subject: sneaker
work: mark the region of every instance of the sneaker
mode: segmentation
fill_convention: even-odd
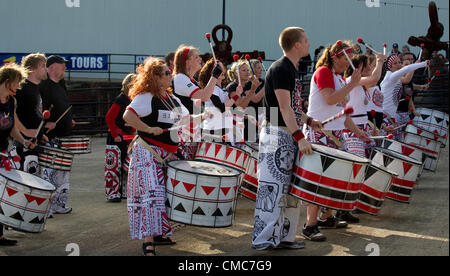
[[[302,234],[305,238],[311,241],[325,241],[326,239],[326,237],[322,234],[318,228],[318,225],[306,226],[305,224],[303,227]]]
[[[55,213],[60,214],[67,214],[71,212],[72,210],[72,208],[70,207],[57,207],[55,211]]]
[[[349,223],[359,223],[359,218],[354,216],[349,212],[338,212],[335,216],[341,220],[345,221]]]
[[[120,203],[121,202],[121,198],[114,198],[112,199],[108,199],[108,202],[115,203]]]
[[[283,241],[285,242],[281,242],[276,248],[277,249],[304,249],[306,244],[304,243],[306,242],[300,241],[289,242]]]
[[[348,223],[344,221],[341,221],[334,216],[332,216],[324,220],[322,220],[318,219],[318,226],[319,226],[323,228],[346,228],[348,225]]]
[[[259,245],[252,245],[251,248],[258,251],[272,250],[275,247],[271,244],[261,244]]]

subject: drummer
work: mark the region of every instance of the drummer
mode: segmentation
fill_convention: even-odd
[[[223,72],[219,64],[216,64],[213,69],[211,76],[204,88],[200,88],[194,77],[202,68],[202,60],[197,49],[191,46],[180,45],[175,53],[173,77],[173,93],[179,98],[190,114],[201,114],[201,103],[209,100],[213,93],[219,77]],[[187,143],[182,147],[183,153],[189,160],[194,158],[196,147],[196,143],[201,139],[199,131],[195,131],[191,128],[191,141],[194,143]],[[196,120],[195,120],[194,124],[196,125],[200,123]],[[196,104],[194,107],[194,101]]]
[[[48,58],[46,64],[48,75],[48,79],[43,81],[38,85],[41,93],[43,105],[43,109],[47,110],[53,105],[49,122],[56,122],[60,117],[61,119],[56,125],[54,129],[49,130],[47,135],[52,145],[57,145],[56,138],[70,136],[75,122],[72,118],[73,114],[72,109],[69,109],[70,105],[68,95],[67,88],[64,81],[67,60],[60,56],[53,55]],[[73,211],[71,207],[65,206],[68,200],[70,188],[70,171],[57,170],[48,168],[43,168],[43,179],[49,181],[57,188],[51,204],[49,217],[53,217],[53,213],[62,214],[67,214]],[[66,110],[70,110],[63,116]]]
[[[218,62],[221,67],[222,71],[221,75],[218,77],[216,87],[215,85],[213,94],[205,104],[205,109],[214,115],[213,118],[207,118],[203,124],[202,132],[204,140],[213,140],[217,142],[222,142],[226,141],[225,135],[228,135],[232,130],[232,116],[230,109],[240,97],[243,88],[239,86],[237,94],[233,98],[229,98],[229,94],[222,89],[222,83],[225,78],[225,66],[220,62]],[[214,59],[209,59],[201,70],[199,76],[199,86],[204,89],[207,86],[208,82],[211,78],[211,74],[214,67]]]
[[[168,236],[172,234],[171,226],[166,211],[165,201],[166,197],[164,163],[175,158],[173,154],[178,150],[178,142],[177,131],[166,131],[162,129],[168,129],[181,120],[183,125],[185,121],[189,122],[189,112],[177,97],[172,94],[171,85],[171,73],[167,65],[160,59],[149,57],[137,68],[137,75],[130,90],[129,96],[132,101],[126,110],[123,117],[126,123],[137,130],[138,136],[132,147],[132,152],[129,170],[127,188],[127,201],[131,238],[135,240],[144,240],[143,247],[143,253],[147,256],[156,256],[155,245],[160,243],[169,244],[175,243]]]
[[[35,53],[24,57],[22,60],[22,66],[29,72],[25,81],[21,83],[21,87],[17,92],[15,97],[17,101],[17,115],[19,120],[23,125],[25,127],[20,129],[23,135],[28,139],[35,136],[39,133],[36,133],[43,118],[42,115],[42,99],[38,87],[40,82],[47,79],[46,59],[45,55],[39,53]],[[40,170],[38,164],[38,154],[36,151],[32,151],[25,149],[16,140],[15,144],[18,154],[21,158],[21,170],[35,175],[40,177]],[[52,129],[56,126],[54,123],[48,122],[44,127],[48,129]],[[48,142],[48,138],[44,135],[42,135],[44,144]]]
[[[336,43],[332,46],[328,46],[323,52],[316,65],[316,70],[311,80],[310,90],[308,115],[317,119],[323,121],[333,116],[342,111],[347,103],[349,92],[359,84],[361,77],[361,69],[357,68],[352,75],[351,81],[347,84],[342,75],[350,65],[344,53],[344,50],[350,58],[353,56],[352,44],[348,42],[343,42],[342,44]],[[324,126],[324,130],[319,132],[314,130],[309,126],[305,126],[306,131],[305,136],[311,142],[338,149],[342,148],[341,136],[344,129],[348,129],[353,132],[359,137],[365,139],[368,137],[366,133],[356,127],[351,117],[347,116],[331,122]],[[347,222],[343,221],[332,215],[332,209],[323,209],[319,219],[317,217],[319,209],[318,205],[308,204],[307,211],[307,220],[303,228],[303,236],[312,241],[323,241],[327,239],[320,231],[318,227],[329,228],[343,228],[347,227]],[[348,213],[350,219],[356,219]]]
[[[22,67],[13,63],[11,63],[0,67],[0,152],[7,155],[9,144],[8,139],[10,135],[15,140],[19,142],[26,148],[34,149],[35,145],[30,141],[25,139],[20,132],[17,126],[16,103],[14,96],[19,88],[21,80],[26,77],[26,70]],[[12,240],[5,238],[3,234],[4,227],[0,222],[0,246],[11,246],[17,244],[17,240]],[[0,158],[0,166],[8,170],[12,167],[11,162],[2,155]]]
[[[265,98],[266,120],[261,131],[258,170],[258,190],[254,220],[254,227],[252,239],[252,248],[259,250],[266,250],[278,247],[279,248],[302,249],[306,243],[295,240],[300,211],[300,205],[297,200],[287,194],[291,181],[292,171],[296,153],[299,149],[303,153],[312,154],[312,145],[305,139],[303,133],[300,129],[299,123],[308,123],[316,130],[322,128],[321,123],[303,114],[299,119],[293,111],[300,108],[290,101],[295,93],[299,93],[296,81],[299,77],[298,72],[299,60],[308,54],[309,44],[307,34],[301,27],[289,27],[282,31],[279,40],[284,56],[272,64],[266,77],[265,90]]]
[[[132,140],[125,139],[134,134],[134,130],[125,123],[123,119],[123,115],[126,108],[131,102],[128,96],[130,84],[136,76],[135,74],[128,74],[124,79],[122,83],[121,93],[117,97],[105,116],[105,118],[108,128],[107,145],[116,145],[120,151],[117,156],[120,156],[123,165],[126,160],[128,145]],[[116,168],[120,171],[116,174],[121,176],[118,182],[117,189],[106,189],[106,197],[109,202],[120,202],[122,197],[121,192],[123,191],[121,186],[123,180],[122,177],[126,177],[126,174],[124,173],[122,168]],[[108,180],[105,184],[108,185]]]
[[[353,107],[354,111],[351,117],[354,122],[360,130],[369,133],[370,130],[368,122],[367,109],[367,105],[369,104],[370,96],[368,89],[377,83],[381,76],[382,68],[386,56],[377,53],[377,61],[374,71],[369,62],[369,57],[365,55],[357,55],[353,57],[352,62],[354,66],[361,69],[361,79],[359,85],[352,89],[349,94],[350,98],[347,105]],[[364,158],[369,157],[366,151],[367,143],[371,144],[373,141],[364,137],[359,138],[356,134],[345,129],[343,135],[344,145],[344,150],[348,152]],[[350,82],[353,72],[353,68],[349,67],[344,75],[346,82]],[[374,128],[371,136],[377,136],[380,134]]]

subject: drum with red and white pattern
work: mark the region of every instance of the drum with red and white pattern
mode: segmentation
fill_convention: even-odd
[[[438,141],[442,143],[441,147],[445,147],[446,143],[446,139],[439,135],[431,132],[427,130],[421,128],[413,124],[411,124],[406,127],[405,132],[411,133],[414,134],[425,137],[425,138],[432,139]]]
[[[201,161],[189,160],[183,161],[173,161],[168,163],[166,190],[167,202],[166,200],[167,214],[170,219],[177,222],[200,226],[211,227],[215,228],[231,226],[234,218],[237,196],[237,191],[242,177],[240,172],[231,168]]]
[[[358,198],[356,204],[356,208],[360,210],[373,215],[377,215],[380,211],[381,207],[395,177],[399,177],[396,173],[387,169],[379,164],[372,161],[367,168],[365,175],[363,184]]]
[[[406,144],[395,140],[391,140],[386,138],[382,140],[381,148],[388,149],[402,154],[408,157],[410,157],[422,163],[421,169],[419,175],[419,176],[422,174],[424,167],[425,160],[427,157],[422,150],[419,149],[411,145]]]
[[[258,184],[258,180],[257,171],[258,167],[259,145],[255,143],[247,143],[243,148],[249,155],[248,161],[245,172],[240,189],[241,194],[245,197],[250,199],[256,201],[257,196]]]
[[[62,137],[58,138],[59,142],[61,145],[61,149],[66,150],[72,152],[76,154],[84,154],[91,153],[90,137],[86,136],[69,136],[67,137]]]
[[[417,108],[416,111],[421,114],[421,116],[417,116],[413,119],[413,123],[419,127],[429,131],[435,134],[442,136],[445,141],[444,144],[445,147],[447,138],[449,125],[449,115],[446,113],[440,111],[427,108]]]
[[[374,148],[371,154],[372,160],[377,163],[398,174],[398,176],[393,178],[393,182],[389,191],[385,197],[391,199],[405,203],[409,203],[413,188],[417,180],[421,165],[421,162],[393,151],[380,148]]]
[[[289,194],[302,200],[328,208],[339,210],[350,211],[354,210],[360,191],[364,179],[366,168],[369,164],[370,160],[339,150],[324,146],[318,145],[313,145],[314,151],[312,155],[301,154],[301,151],[297,156],[293,170],[293,176]]]
[[[54,185],[34,175],[17,170],[6,171],[4,168],[0,168],[0,223],[21,231],[35,233],[43,232],[50,207],[52,195],[56,189]]]
[[[39,164],[41,167],[65,171],[70,171],[72,165],[74,154],[72,152],[56,148],[45,146],[41,146],[38,148],[39,154]]]
[[[249,157],[248,153],[241,149],[224,144],[222,144],[211,142],[203,142],[199,144],[194,160],[200,160],[215,163],[223,166],[227,166],[237,170],[244,174]]]
[[[441,149],[441,142],[418,135],[412,134],[413,133],[402,132],[400,136],[400,141],[415,147],[423,151],[426,156],[424,163],[424,169],[432,171],[436,171]]]

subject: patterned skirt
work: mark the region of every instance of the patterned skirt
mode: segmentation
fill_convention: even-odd
[[[142,240],[146,237],[161,235],[172,235],[172,230],[166,212],[166,208],[165,204],[166,198],[166,189],[165,185],[166,179],[166,175],[163,168],[152,154],[145,148],[136,142],[134,144],[129,169],[127,187],[127,204],[131,237],[134,240]],[[167,156],[168,152],[159,147],[151,146],[163,159]]]

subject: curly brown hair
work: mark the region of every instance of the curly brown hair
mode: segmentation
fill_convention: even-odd
[[[202,68],[200,71],[198,79],[199,80],[199,84],[202,89],[204,89],[208,83],[211,77],[213,68],[215,65],[213,57],[206,62],[206,63]]]
[[[156,58],[152,57],[148,57],[143,63],[138,66],[137,71],[137,75],[130,84],[129,97],[132,101],[137,95],[148,93],[150,93],[155,96],[160,97],[161,93],[160,89],[158,85],[158,77],[162,77],[164,73],[163,67],[167,64],[163,60]],[[170,95],[172,92],[171,87],[166,90]]]

